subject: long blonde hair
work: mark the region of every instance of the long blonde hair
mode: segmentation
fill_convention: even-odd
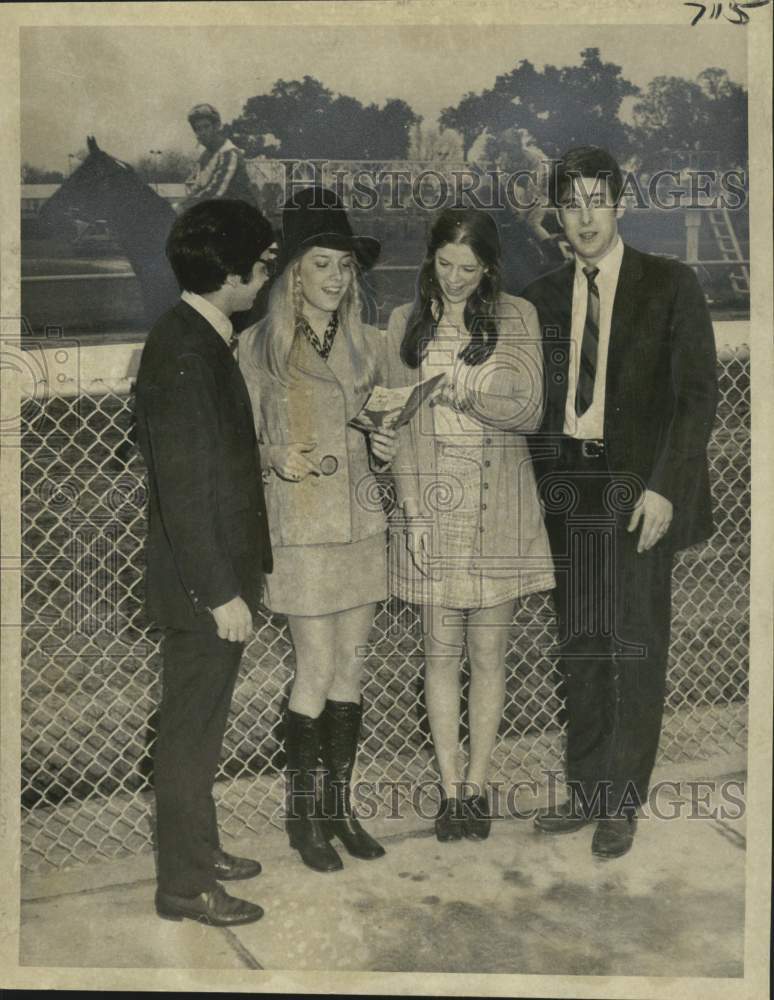
[[[302,315],[303,297],[299,272],[300,257],[295,257],[276,280],[270,292],[267,315],[259,323],[255,341],[256,363],[282,384],[287,385],[290,380],[289,362],[296,336],[297,319]],[[364,392],[373,385],[376,362],[374,347],[369,344],[362,320],[362,303],[357,266],[353,255],[353,276],[338,309],[339,336],[344,335],[349,349],[355,377],[355,391]]]

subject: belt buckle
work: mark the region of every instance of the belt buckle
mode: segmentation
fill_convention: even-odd
[[[584,458],[594,458],[601,457],[604,453],[605,449],[604,442],[596,439],[583,439],[581,445],[582,454]]]

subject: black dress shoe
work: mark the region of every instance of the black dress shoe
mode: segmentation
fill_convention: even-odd
[[[592,821],[584,815],[568,800],[556,807],[540,810],[534,820],[534,825],[540,832],[545,833],[557,834],[574,832]]]
[[[486,795],[478,795],[463,799],[462,808],[464,816],[463,823],[463,832],[465,837],[470,840],[483,841],[489,836],[491,825],[491,819],[489,803]]]
[[[254,860],[232,856],[219,849],[215,853],[213,866],[215,877],[218,881],[243,880],[252,878],[260,874],[262,870],[261,864]]]
[[[156,912],[160,918],[176,921],[190,919],[209,926],[222,927],[236,926],[255,922],[263,916],[264,911],[259,905],[228,895],[222,887],[218,885],[211,891],[202,893],[194,897],[177,896],[157,890],[155,900]]]
[[[464,831],[464,822],[460,800],[455,797],[450,799],[442,797],[438,813],[435,822],[435,832],[438,842],[448,842],[462,839]]]
[[[611,818],[601,819],[598,823],[592,841],[592,855],[604,859],[613,859],[624,855],[631,849],[636,830],[637,821],[635,817],[622,816]]]

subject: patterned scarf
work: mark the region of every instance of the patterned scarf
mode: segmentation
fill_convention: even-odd
[[[317,335],[303,316],[298,316],[296,320],[296,332],[300,331],[323,360],[327,360],[333,345],[334,340],[338,329],[338,316],[336,311],[332,315],[324,333],[322,343]]]

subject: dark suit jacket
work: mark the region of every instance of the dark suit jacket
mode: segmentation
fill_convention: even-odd
[[[611,470],[636,476],[646,487],[668,498],[674,505],[674,519],[663,543],[675,550],[707,539],[713,528],[706,446],[714,423],[717,393],[717,367],[714,334],[706,302],[692,269],[677,261],[643,253],[625,245],[614,304],[607,362],[604,437]],[[562,434],[567,390],[574,265],[572,261],[532,283],[522,294],[537,307],[543,336],[546,409],[540,430],[531,442],[540,479],[554,466],[558,441]]]
[[[137,377],[137,439],[148,469],[149,517],[147,542],[146,607],[149,617],[159,624],[183,630],[213,629],[214,621],[209,611],[240,594],[253,610],[260,597],[262,573],[271,571],[271,550],[251,406],[241,372],[222,337],[196,310],[181,300],[158,320],[146,340]]]

